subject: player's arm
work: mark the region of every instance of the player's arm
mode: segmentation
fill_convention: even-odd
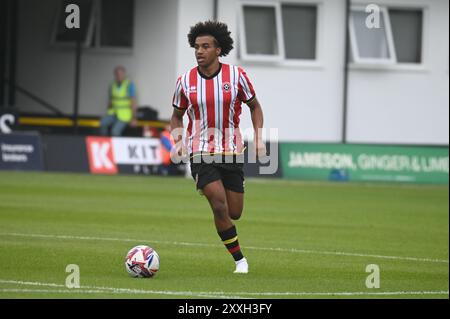
[[[251,100],[247,102],[251,112],[251,119],[253,124],[254,132],[254,143],[257,156],[266,156],[266,149],[265,144],[262,139],[263,117],[263,113],[262,108],[255,95]]]
[[[180,109],[174,106],[172,116],[170,122],[171,130],[171,134],[174,140],[175,145],[177,152],[179,156],[183,156],[184,154],[182,139],[183,127],[183,116],[186,111],[185,109]]]

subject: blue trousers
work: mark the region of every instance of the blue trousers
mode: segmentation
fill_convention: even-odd
[[[124,130],[128,124],[128,122],[124,122],[119,120],[115,115],[106,115],[101,119],[100,126],[100,132],[102,136],[109,136],[108,131],[110,127],[111,129],[111,136],[121,136]]]

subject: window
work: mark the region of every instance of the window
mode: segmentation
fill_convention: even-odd
[[[245,32],[247,41],[247,54],[268,55],[279,55],[278,40],[276,29],[275,7],[260,7],[246,6],[244,9]]]
[[[301,6],[288,4],[290,5],[282,5],[282,11],[283,29],[285,49],[285,54],[287,59],[305,59],[314,60],[316,56],[316,36],[317,14],[317,6]]]
[[[101,0],[101,14],[100,23],[100,41],[99,45],[102,47],[132,47],[133,29],[133,20],[134,2],[127,0]]]
[[[317,57],[317,31],[318,9],[317,5],[307,5],[287,3],[274,3],[265,5],[253,4],[242,4],[241,9],[240,52],[242,60],[263,61],[314,61]]]
[[[423,13],[421,10],[409,10],[389,9],[389,14],[391,22],[396,53],[398,63],[422,63],[422,35]]]
[[[72,44],[80,37],[84,47],[97,48],[131,48],[133,45],[134,4],[134,0],[63,0],[57,14],[57,21],[52,38],[52,42],[58,44]],[[65,11],[66,6],[71,3],[79,5],[80,11],[80,29],[67,29],[65,25],[65,20],[68,14]]]
[[[278,4],[270,4],[266,5],[242,5],[241,24],[241,57],[246,60],[273,61],[278,61],[282,59],[284,55],[284,49],[282,43],[283,40],[279,15],[280,13]]]
[[[369,27],[366,21],[370,13],[366,13],[365,8],[356,7],[351,10],[349,25],[351,57],[353,62],[359,63],[382,64],[411,63],[418,64],[422,63],[422,34],[423,14],[422,10],[394,9],[389,9],[385,7],[380,7],[379,26],[375,27]]]
[[[367,28],[366,23],[367,14],[365,11],[353,10],[351,13],[351,18],[352,34],[355,50],[354,56],[355,56],[360,60],[370,60],[375,59],[387,61],[394,61],[393,58],[392,46],[388,45],[390,41],[388,29],[386,21],[386,15],[385,11],[380,11],[380,23],[379,28]]]

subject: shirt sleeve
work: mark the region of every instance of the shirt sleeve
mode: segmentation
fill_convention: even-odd
[[[177,81],[175,90],[172,103],[173,107],[184,110],[185,109],[187,109],[189,102],[186,96],[185,95],[181,81],[181,77],[179,77]]]
[[[247,103],[254,99],[255,95],[255,92],[253,86],[246,73],[242,68],[239,68],[239,85],[238,96],[241,101],[245,103]]]
[[[128,94],[130,98],[132,98],[136,97],[136,88],[133,82],[131,82],[128,87]]]

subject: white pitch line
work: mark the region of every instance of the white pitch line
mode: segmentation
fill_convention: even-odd
[[[435,259],[429,258],[425,258],[402,256],[392,256],[372,254],[353,253],[334,251],[322,251],[306,250],[291,248],[292,249],[286,248],[264,248],[248,246],[244,246],[243,248],[249,249],[266,250],[275,251],[290,252],[310,254],[335,255],[350,256],[361,257],[365,257],[385,259],[401,260],[414,261],[426,262],[439,263],[449,263],[448,260]]]
[[[0,288],[0,292],[9,293],[43,293],[64,294],[104,294],[105,292],[105,291],[99,290],[90,290],[78,289],[64,290],[56,289],[58,290],[46,289],[4,289]],[[106,292],[107,293],[115,293],[113,292]]]
[[[203,292],[181,291],[159,291],[138,289],[86,286],[79,288],[68,289],[64,285],[52,283],[29,282],[10,280],[4,280],[0,279],[0,283],[7,284],[12,284],[30,286],[65,288],[67,289],[28,289],[6,288],[0,288],[0,292],[23,293],[62,293],[66,294],[73,293],[101,294],[105,293],[120,294],[152,294],[203,297],[226,299],[224,298],[239,299],[242,295],[251,296],[389,296],[412,295],[448,295],[450,291],[397,291],[375,292],[222,292]]]
[[[401,291],[397,292],[382,292],[376,293],[352,292],[320,293],[322,292],[313,293],[309,292],[283,293],[262,293],[257,296],[395,296],[406,295],[410,296],[415,295],[449,295],[448,291]],[[74,289],[68,290],[36,289],[4,289],[0,288],[0,292],[9,293],[36,293],[59,294],[127,294],[123,292],[99,290]],[[224,299],[239,299],[242,297],[235,297],[214,295],[204,295],[202,294],[197,297],[208,297]],[[257,293],[244,293],[248,295],[254,295]],[[138,295],[142,293],[134,293]]]
[[[150,290],[139,289],[121,288],[108,287],[90,286],[82,286],[79,288],[67,288],[65,285],[53,283],[34,282],[24,281],[8,280],[0,279],[0,284],[8,284],[30,286],[47,287],[62,288],[66,288],[68,292],[66,293],[74,292],[80,290],[93,291],[98,291],[101,293],[128,294],[146,294],[161,295],[182,296],[199,297],[210,298],[233,299],[241,299],[244,297],[238,296],[231,296],[227,294],[222,294],[219,292],[204,292],[182,291]],[[9,289],[7,288],[1,288],[4,289]],[[89,292],[94,293],[96,292]]]
[[[386,292],[232,292],[232,294],[244,295],[251,296],[372,296],[370,295],[380,296],[387,295],[385,296],[404,295],[448,295],[450,291],[388,291]],[[226,294],[226,292],[218,292],[216,293]]]
[[[102,290],[86,289],[80,288],[63,290],[61,289],[20,289],[0,288],[0,292],[9,293],[33,293],[68,294],[136,294],[145,294],[168,295],[187,296],[199,298],[234,299],[242,299],[243,297],[222,296],[218,295],[198,294],[187,294],[177,293],[175,294],[169,291],[162,292],[162,293],[150,291],[140,291],[142,292],[135,291],[131,292],[113,291]]]
[[[440,263],[444,263],[448,264],[449,260],[415,257],[401,256],[394,256],[371,254],[354,253],[334,251],[329,251],[307,250],[292,248],[276,248],[266,247],[240,246],[245,249],[268,251],[287,252],[296,253],[324,255],[347,256],[386,259],[410,261]],[[160,244],[201,247],[221,247],[221,246],[213,244],[182,242],[173,241],[175,242],[152,240],[143,240],[124,238],[98,237],[65,235],[28,234],[20,233],[0,233],[0,236],[10,236],[42,238],[61,239],[90,240],[116,241],[125,242],[148,242]]]

